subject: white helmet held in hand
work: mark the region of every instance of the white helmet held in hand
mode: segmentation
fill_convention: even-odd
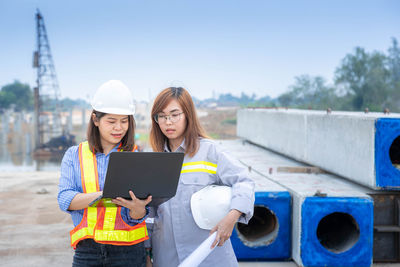
[[[210,230],[217,225],[219,221],[227,215],[230,210],[230,206],[232,194],[232,190],[231,187],[225,186],[213,185],[209,185],[202,189],[192,195],[191,200],[191,210],[195,221],[197,225],[201,228],[206,230]]]
[[[96,92],[92,100],[91,105],[94,110],[101,112],[110,114],[127,115],[134,115],[135,111],[135,106],[133,101],[133,97],[130,90],[125,84],[118,80],[110,80],[99,87]]]

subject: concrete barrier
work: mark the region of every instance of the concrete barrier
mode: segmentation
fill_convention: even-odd
[[[306,173],[310,170],[316,170],[283,157],[272,152],[247,143],[236,141],[236,149],[232,149],[234,142],[228,147],[234,155],[254,172],[279,184],[288,190],[292,196],[292,257],[299,266],[370,266],[372,262],[373,220],[373,200],[365,193],[365,189],[357,185],[344,181],[333,175],[318,173]]]
[[[249,169],[250,177],[255,181],[255,195],[254,214],[248,225],[237,223],[231,236],[231,240],[237,259],[240,261],[251,260],[249,261],[259,260],[263,261],[272,260],[289,260],[291,257],[291,196],[287,189]],[[237,155],[244,151],[238,151],[237,141],[226,140],[218,142],[238,159]],[[254,156],[250,153],[242,153],[241,157],[248,157],[249,160]]]
[[[246,260],[289,260],[291,257],[291,197],[288,191],[275,183],[253,173],[251,176],[256,182],[256,187],[254,209],[254,215],[248,225],[238,223],[235,227],[231,237],[231,240],[237,259],[241,261]]]
[[[238,110],[238,116],[237,135],[259,145],[300,161],[314,165],[358,183],[374,189],[391,189],[400,190],[400,114],[387,115],[382,113],[336,112],[329,113],[321,111],[253,109]]]

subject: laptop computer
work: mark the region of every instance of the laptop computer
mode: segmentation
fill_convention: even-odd
[[[107,170],[103,192],[104,194],[88,205],[91,206],[117,206],[111,202],[111,198],[122,197],[130,200],[129,189],[133,192],[137,198],[145,199],[152,194],[152,200],[148,206],[157,206],[175,196],[183,162],[184,153],[174,152],[167,153],[163,152],[111,152]]]

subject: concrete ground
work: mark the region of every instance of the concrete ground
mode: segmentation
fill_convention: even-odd
[[[57,188],[59,176],[58,172],[2,172],[0,178],[0,266],[14,267],[27,266],[71,266],[73,254],[73,250],[69,245],[69,232],[72,228],[72,221],[69,215],[59,210],[57,202]],[[297,266],[294,262],[240,262],[239,267],[292,267]],[[381,267],[388,266],[392,267],[396,266],[400,266],[400,264],[373,264]]]
[[[68,232],[71,230],[72,221],[68,214],[64,213],[59,210],[56,197],[57,193],[58,178],[59,176],[57,172],[41,172],[19,173],[12,172],[10,173],[0,173],[0,203],[1,207],[0,220],[0,266],[71,266],[71,261],[73,253],[72,249],[68,246],[69,240]]]

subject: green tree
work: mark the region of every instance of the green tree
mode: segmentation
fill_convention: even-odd
[[[290,87],[290,91],[287,92],[278,97],[278,101],[282,106],[293,107],[306,108],[321,109],[325,109],[329,107],[336,108],[335,103],[337,103],[337,97],[335,92],[335,88],[326,84],[326,80],[320,76],[312,77],[308,75],[302,75],[295,78],[295,84]]]
[[[354,54],[349,54],[345,56],[340,65],[335,72],[335,84],[344,90],[347,97],[351,99],[352,109],[355,110],[361,110],[367,106],[370,110],[380,111],[388,104],[389,88],[389,82],[390,73],[386,65],[387,58],[385,54],[378,52],[367,53],[363,48],[357,47]]]
[[[288,107],[294,106],[296,101],[296,98],[294,92],[290,91],[289,91],[282,94],[277,98],[278,102],[281,106]]]
[[[390,104],[390,110],[396,111],[400,111],[400,55],[400,49],[397,40],[394,38],[392,38],[392,46],[388,50],[388,67],[390,74],[389,87],[390,85],[390,96],[388,100]]]
[[[33,109],[33,94],[28,84],[23,84],[16,80],[14,83],[3,86],[0,91],[0,109],[2,110],[10,108],[13,104],[16,111],[29,110]]]

